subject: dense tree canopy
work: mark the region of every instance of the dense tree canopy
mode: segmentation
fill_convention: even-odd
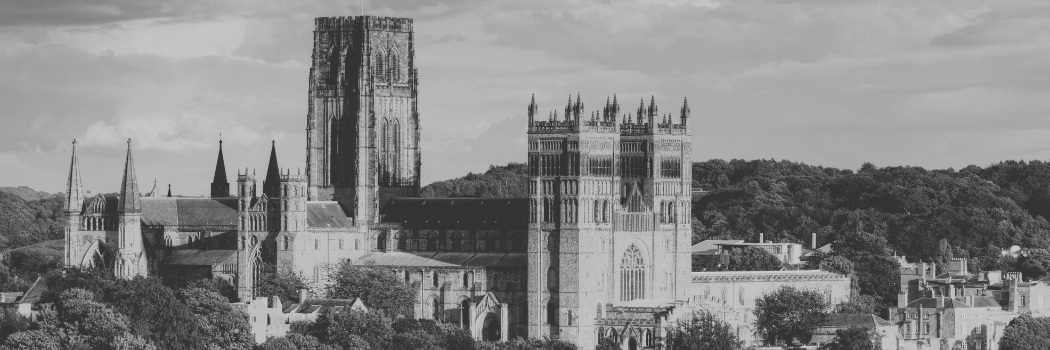
[[[832,342],[821,346],[820,350],[882,350],[881,343],[882,342],[878,341],[879,337],[874,330],[865,328],[855,327],[851,328],[836,330],[836,339]]]
[[[1027,315],[1023,315],[1012,320],[1005,328],[1002,336],[999,341],[999,348],[1002,350],[1025,350],[1050,349],[1050,317],[1032,317]]]
[[[326,295],[330,298],[343,299],[349,299],[360,298],[370,309],[383,311],[391,315],[411,315],[411,308],[416,293],[404,281],[398,278],[389,270],[367,266],[356,265],[349,261],[344,261],[334,267],[330,277],[331,281],[325,288]]]
[[[755,325],[759,338],[771,345],[781,341],[787,344],[802,343],[808,343],[812,335],[812,331],[828,319],[828,305],[823,296],[818,291],[796,289],[790,286],[784,286],[771,293],[767,293],[757,300],[753,312],[755,316]]]
[[[666,350],[733,350],[742,349],[743,342],[737,336],[734,328],[720,318],[706,311],[697,311],[689,319],[681,321],[668,330],[666,338]]]

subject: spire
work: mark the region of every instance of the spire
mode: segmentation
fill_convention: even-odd
[[[572,105],[572,97],[570,93],[569,95],[567,104],[565,108],[565,112],[564,116],[566,121],[570,120],[570,116],[571,116],[573,110]]]
[[[275,145],[275,141],[273,141],[271,151],[266,177],[264,181],[264,194],[271,198],[279,197],[280,193],[280,172],[277,161]]]
[[[216,198],[229,197],[229,182],[227,178],[222,147],[222,141],[220,135],[219,146],[219,150],[213,180],[211,184],[211,192],[210,197]]]
[[[651,95],[651,101],[648,110],[648,114],[651,116],[657,116],[658,112],[658,110],[657,106],[655,102],[655,97]]]
[[[172,197],[171,189],[171,185],[169,182],[168,187],[167,197]]]
[[[638,125],[641,125],[643,120],[642,118],[646,111],[644,103],[644,98],[640,98],[640,104],[638,108],[637,117],[636,115]]]
[[[76,147],[76,140],[74,139],[72,143],[73,144],[70,170],[67,182],[66,201],[66,206],[65,211],[68,213],[74,213],[79,214],[81,211],[84,199],[82,180],[79,169],[79,162]]]
[[[528,125],[531,129],[532,125],[533,127],[535,114],[538,108],[535,101],[535,96],[533,93],[531,99],[530,103],[527,108],[528,120]]]
[[[138,196],[139,194],[132,153],[131,144],[131,140],[129,137],[128,142],[128,148],[124,173],[117,205],[117,213],[139,213],[141,209]]]
[[[688,124],[688,120],[690,117],[691,112],[689,107],[688,104],[687,98],[684,98],[683,105],[680,112],[681,124],[685,128]]]

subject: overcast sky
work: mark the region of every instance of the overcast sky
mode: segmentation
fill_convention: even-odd
[[[364,1],[365,14],[414,18],[423,152],[423,184],[525,159],[525,114],[530,95],[535,93],[542,114],[564,107],[568,95],[580,93],[589,111],[599,109],[608,95],[617,94],[625,111],[634,111],[640,98],[654,96],[662,112],[676,112],[686,96],[692,109],[693,160],[776,158],[853,170],[868,161],[878,166],[913,165],[934,168],[982,166],[1002,160],[1050,159],[1050,0],[888,0],[807,0],[487,1]],[[305,162],[305,124],[313,17],[361,15],[360,1],[214,0],[155,1],[151,0],[0,0],[0,186],[26,185],[39,190],[62,191],[68,174],[70,141],[77,138],[85,187],[96,192],[118,191],[127,138],[132,137],[140,188],[147,192],[155,179],[163,186],[171,182],[175,194],[202,195],[208,193],[220,131],[231,181],[239,168],[265,169],[270,140],[276,140],[281,167],[302,167]]]

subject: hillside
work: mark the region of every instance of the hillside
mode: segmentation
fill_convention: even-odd
[[[18,196],[27,201],[31,201],[43,199],[62,195],[62,193],[49,193],[45,192],[37,191],[25,186],[20,186],[16,187],[0,187],[0,192],[11,194]]]
[[[772,240],[809,244],[810,234],[817,233],[820,244],[831,242],[844,232],[865,232],[884,237],[891,250],[914,259],[942,261],[946,255],[974,258],[972,262],[992,264],[999,249],[1015,245],[1034,248],[1050,247],[1050,226],[1046,219],[1050,214],[1050,165],[1039,161],[1025,162],[1007,161],[985,167],[970,166],[960,170],[927,170],[920,167],[878,167],[866,163],[857,171],[822,167],[787,161],[759,160],[712,160],[693,164],[693,181],[711,190],[708,195],[696,200],[693,207],[694,241],[715,237],[755,240],[760,232]],[[433,183],[423,188],[423,195],[434,197],[526,197],[526,164],[512,163],[505,166],[493,166],[486,172]],[[948,250],[938,248],[943,238],[950,246]]]

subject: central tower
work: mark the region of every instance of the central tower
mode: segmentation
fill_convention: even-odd
[[[379,207],[392,197],[409,197],[418,195],[420,170],[419,131],[417,104],[418,80],[414,64],[413,25],[412,19],[364,16],[316,18],[309,89],[309,105],[307,131],[307,167],[308,199],[315,201],[338,201],[344,210],[354,218],[355,226],[377,222]]]

